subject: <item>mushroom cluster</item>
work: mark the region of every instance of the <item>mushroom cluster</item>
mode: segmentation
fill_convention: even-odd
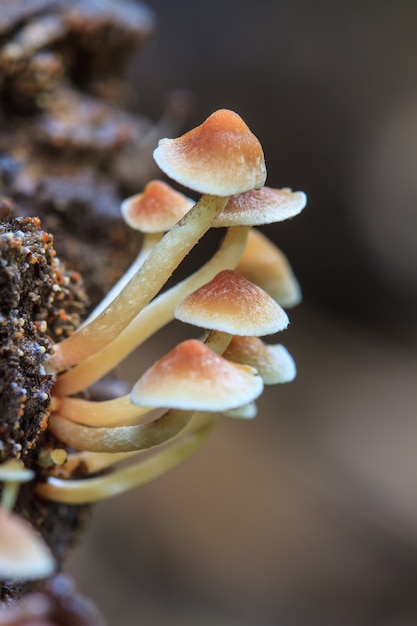
[[[141,193],[126,200],[121,207],[127,224],[144,233],[143,246],[130,270],[76,332],[56,345],[46,364],[46,371],[56,377],[48,428],[59,441],[73,449],[60,465],[51,466],[47,480],[36,485],[36,493],[44,499],[71,504],[87,503],[124,492],[160,476],[192,454],[206,439],[214,427],[219,412],[242,419],[256,415],[256,401],[265,385],[291,381],[295,374],[294,361],[283,346],[266,344],[259,337],[282,331],[289,322],[282,305],[292,307],[300,301],[300,288],[285,256],[254,227],[294,217],[304,208],[306,200],[304,193],[265,187],[266,169],[261,144],[238,115],[230,110],[218,110],[198,127],[175,139],[161,139],[154,153],[155,162],[168,177],[202,196],[195,203],[162,181],[151,181]],[[174,318],[204,330],[203,339],[188,339],[164,355],[145,372],[126,396],[100,402],[84,399],[80,394],[110,371],[136,348]],[[191,275],[161,292],[173,272],[198,241],[211,227],[227,229],[215,254]],[[84,471],[82,478],[74,478],[81,463]],[[118,465],[129,458],[130,463]]]

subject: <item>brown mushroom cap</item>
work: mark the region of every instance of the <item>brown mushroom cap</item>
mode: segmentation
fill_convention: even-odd
[[[176,139],[161,139],[154,153],[154,158],[161,170],[171,178],[185,186],[201,193],[219,196],[227,196],[262,187],[266,178],[266,169],[262,147],[259,141],[252,133],[238,114],[223,108],[213,113],[202,124]]]
[[[223,411],[247,404],[259,396],[263,388],[262,380],[251,367],[236,365],[217,355],[200,341],[191,339],[181,343],[147,370],[132,389],[131,399],[133,403],[143,406],[154,407],[168,407],[188,410]]]
[[[0,580],[31,580],[44,578],[52,574],[55,568],[54,560],[48,548],[39,535],[30,524],[14,513],[0,509]]]
[[[224,270],[215,276],[215,278],[192,293],[179,304],[175,311],[176,318],[184,322],[208,329],[217,330],[234,335],[255,336],[271,334],[284,329],[288,324],[288,318],[284,310],[262,289],[242,276],[231,270]]]
[[[279,344],[273,345],[266,344],[256,337],[240,337],[234,336],[223,354],[224,358],[236,363],[249,365],[255,368],[263,379],[265,384],[273,384],[290,382],[296,377],[296,367],[293,359],[285,347]]]
[[[263,289],[283,307],[292,307],[298,304],[302,298],[301,288],[286,257],[281,250],[259,231],[251,228],[248,235],[247,243],[243,254],[235,270]]]
[[[272,223],[282,221],[293,217],[300,213],[305,206],[307,201],[306,196],[303,192],[293,192],[289,189],[275,189],[267,187],[251,190],[241,194],[232,196],[228,201],[223,211],[218,217],[213,225],[216,227],[225,227],[237,225],[243,225],[252,226]]]
[[[132,228],[145,233],[156,233],[168,231],[171,228],[189,211],[194,204],[194,201],[181,194],[162,181],[155,180],[148,183],[145,187],[142,193],[132,196],[123,201],[121,205],[121,211],[125,221]]]

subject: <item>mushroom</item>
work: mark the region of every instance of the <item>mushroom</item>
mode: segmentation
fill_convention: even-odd
[[[242,337],[234,336],[223,355],[223,357],[236,363],[248,365],[255,368],[263,379],[264,383],[268,385],[290,382],[296,377],[296,367],[293,359],[285,347],[279,344],[273,345],[266,344],[257,337]]]
[[[0,466],[0,482],[3,482],[0,505],[3,510],[12,510],[15,504],[19,489],[21,483],[27,482],[34,479],[34,473],[32,470],[25,468],[22,462],[14,459],[4,462]]]
[[[236,268],[237,272],[261,287],[282,306],[291,307],[298,305],[302,298],[301,289],[286,256],[264,235],[256,229],[250,229],[245,250]]]
[[[153,180],[146,185],[143,192],[130,197],[124,200],[121,205],[121,211],[125,221],[132,229],[138,230],[146,234],[156,234],[157,236],[173,227],[194,205],[194,201],[174,189],[165,182],[158,180]]]
[[[220,227],[239,225],[253,226],[279,222],[294,217],[302,211],[306,204],[306,195],[302,192],[294,192],[289,189],[276,189],[265,186],[260,189],[254,189],[231,197],[223,210],[214,222],[213,226]]]
[[[226,197],[263,187],[266,177],[266,168],[262,148],[258,140],[251,132],[240,116],[232,111],[224,109],[215,112],[206,119],[204,123],[176,139],[161,139],[154,153],[154,158],[160,169],[172,179],[184,186],[204,194]]]
[[[144,239],[138,256],[129,268],[90,315],[88,319],[92,320],[109,304],[134,275],[164,233],[174,226],[194,205],[194,201],[175,190],[163,181],[153,180],[146,185],[143,192],[130,197],[124,200],[121,205],[121,213],[126,223],[133,229],[144,233]]]
[[[251,367],[235,365],[219,356],[200,341],[191,339],[178,344],[174,349],[151,366],[133,387],[131,395],[132,402],[141,406],[156,407],[164,406],[195,411],[223,411],[234,408],[250,402],[261,394],[263,387],[262,380]]]
[[[55,566],[54,560],[49,549],[39,535],[30,524],[14,513],[0,508],[0,580],[19,580],[24,581],[45,578],[53,573]]]
[[[219,271],[236,266],[243,252],[246,243],[247,231],[246,227],[236,227],[228,230],[224,239],[218,251],[206,264],[189,277],[158,296],[141,311],[123,332],[102,350],[59,377],[54,388],[54,394],[60,396],[77,393],[92,384],[112,369],[150,336],[174,318],[174,310],[177,304],[190,293],[215,276]]]
[[[176,307],[175,314],[176,318],[184,322],[215,331],[210,337],[209,342],[210,347],[221,354],[226,348],[233,335],[265,335],[277,332],[285,328],[288,324],[288,317],[282,308],[263,290],[232,270],[224,270],[216,275],[214,279],[201,287],[187,297]]]
[[[165,139],[160,141],[153,155],[160,168],[173,179],[203,194],[195,206],[159,242],[136,273],[124,288],[100,315],[81,327],[74,334],[55,346],[55,351],[48,361],[48,371],[57,372],[76,364],[102,349],[116,337],[157,293],[181,261],[213,223],[226,204],[228,196],[263,186],[267,174],[261,145],[240,117],[231,111],[221,110],[214,113],[201,125],[177,139]]]
[[[68,504],[79,504],[90,503],[120,494],[148,483],[161,476],[175,467],[187,458],[203,444],[211,433],[217,421],[211,414],[205,424],[198,428],[194,428],[179,439],[174,441],[171,446],[137,463],[101,476],[79,480],[68,480],[55,477],[49,477],[46,483],[37,483],[36,488],[37,494],[45,499]]]

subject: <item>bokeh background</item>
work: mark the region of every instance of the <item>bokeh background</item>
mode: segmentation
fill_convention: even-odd
[[[304,303],[290,313],[291,327],[276,340],[285,344],[297,360],[298,378],[290,385],[268,389],[259,404],[259,417],[251,423],[224,420],[208,445],[178,470],[146,488],[97,506],[89,532],[69,563],[81,590],[95,599],[111,625],[184,626],[415,626],[417,622],[417,406],[416,328],[417,218],[417,4],[411,1],[311,2],[304,0],[194,0],[148,0],[158,19],[157,36],[130,68],[129,79],[137,93],[139,111],[159,120],[172,89],[187,88],[195,102],[187,120],[187,129],[199,123],[216,108],[226,107],[238,111],[263,143],[268,169],[268,184],[305,190],[310,201],[303,214],[290,222],[265,228],[265,232],[286,252],[303,287]],[[185,328],[170,326],[163,337],[149,343],[126,364],[125,372],[132,382],[147,365],[177,342]]]

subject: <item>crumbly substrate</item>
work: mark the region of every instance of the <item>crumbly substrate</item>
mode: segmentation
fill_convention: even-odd
[[[44,362],[55,342],[68,336],[80,324],[88,303],[79,274],[65,269],[55,254],[52,236],[42,230],[39,218],[4,218],[0,224],[0,461],[21,457],[26,466],[33,468],[39,480],[44,470],[37,462],[40,451],[53,445],[50,434],[44,433],[47,425],[54,376],[44,372]],[[32,483],[27,483],[20,491],[16,510],[39,529],[60,563],[88,514],[88,507],[72,507],[41,502],[33,496]],[[19,585],[0,585],[0,600],[20,595]],[[0,199],[0,205],[7,213],[8,201]]]
[[[51,349],[51,343],[66,337],[78,326],[85,311],[87,299],[82,289],[80,275],[65,270],[55,255],[52,236],[41,230],[39,218],[14,218],[0,224],[0,407],[2,418],[0,429],[0,459],[26,456],[46,427],[53,376],[44,373],[43,364]]]

